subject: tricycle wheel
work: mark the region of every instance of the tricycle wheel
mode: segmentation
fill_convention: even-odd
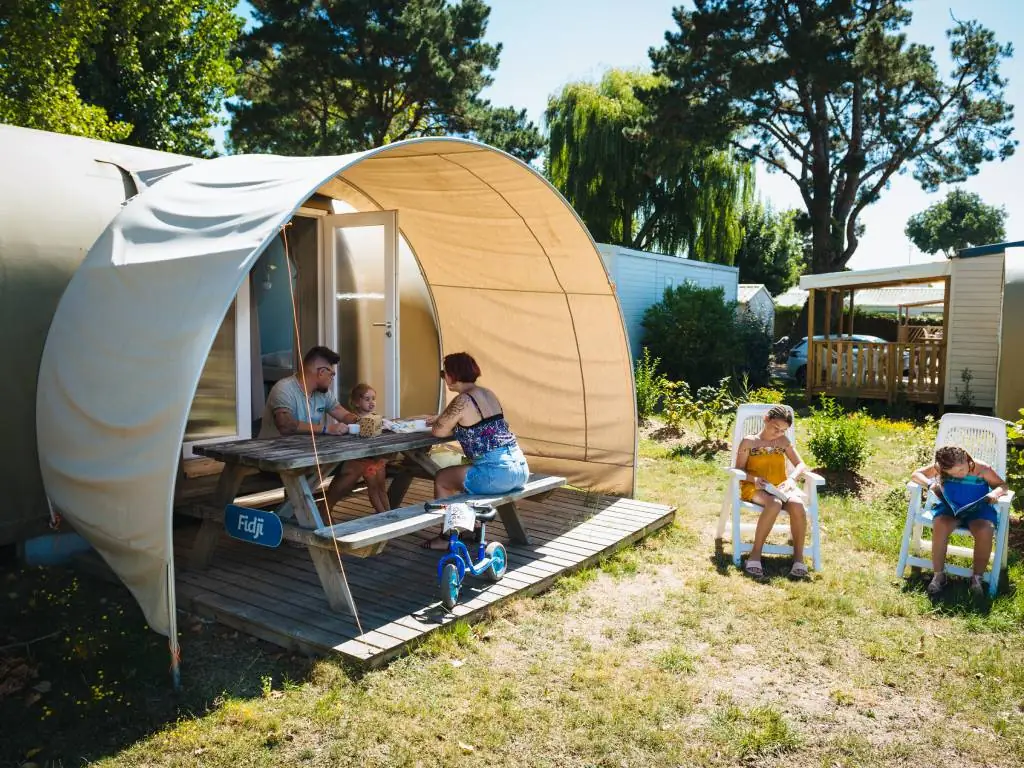
[[[452,563],[448,563],[443,567],[440,588],[440,598],[443,604],[447,609],[452,610],[457,603],[460,591],[460,583],[457,567]]]
[[[499,542],[492,542],[486,547],[485,554],[490,560],[490,564],[486,574],[487,578],[492,581],[497,582],[503,577],[507,569],[507,553],[504,546]]]

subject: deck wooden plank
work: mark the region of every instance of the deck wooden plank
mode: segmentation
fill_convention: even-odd
[[[266,571],[258,568],[246,568],[237,563],[221,562],[215,576],[242,587],[249,586],[262,596],[272,598],[276,604],[282,606],[281,613],[290,615],[284,606],[295,605],[320,616],[319,620],[308,622],[315,626],[332,631],[338,631],[337,614],[328,610],[321,590],[303,581],[276,579]],[[407,611],[396,609],[389,612],[373,609],[367,595],[361,595],[353,588],[360,617],[364,630],[369,628],[402,642],[412,639],[418,634],[400,625],[393,626],[393,619],[404,615]]]
[[[182,605],[192,612],[272,643],[311,655],[322,655],[328,652],[335,652],[358,663],[367,661],[382,654],[381,650],[355,640],[345,638],[295,622],[282,621],[281,617],[255,606],[228,598],[208,590],[180,581],[178,587]]]
[[[349,615],[340,613],[329,615],[322,611],[319,606],[311,608],[303,605],[298,600],[273,598],[281,593],[265,584],[256,585],[248,578],[237,575],[226,569],[219,569],[209,574],[183,573],[180,580],[203,588],[224,597],[254,606],[292,622],[301,623],[308,627],[331,633],[341,633],[350,638],[358,637],[361,643],[381,649],[386,649],[404,640],[364,626],[364,633],[360,635],[356,626]]]
[[[350,615],[330,611],[306,549],[291,547],[264,549],[222,536],[217,557],[207,571],[181,572],[178,577],[180,605],[266,640],[309,653],[338,655],[362,666],[375,667],[411,649],[437,629],[457,620],[476,621],[505,601],[545,590],[561,576],[591,565],[672,521],[674,508],[561,488],[541,501],[521,500],[520,519],[534,541],[532,546],[508,546],[509,570],[498,584],[468,576],[458,604],[450,614],[438,603],[435,568],[440,553],[418,547],[429,534],[425,531],[393,540],[379,556],[362,559],[343,557],[344,568],[367,634],[360,636]],[[372,512],[364,493],[345,499],[333,512],[334,521],[357,519]],[[409,490],[408,499],[431,499],[432,484],[416,479]],[[176,530],[175,555],[182,562],[189,549],[189,529]],[[508,536],[498,519],[488,525],[488,540],[502,540]]]
[[[346,559],[346,573],[362,617],[366,600],[390,610],[395,602],[406,606],[410,612],[422,606],[425,599],[429,602],[436,600],[435,570],[437,559],[424,550],[411,553],[416,558],[402,561],[397,558],[386,560],[352,562]],[[507,579],[510,587],[515,588],[528,585],[533,579],[519,572],[515,567],[510,567],[503,581]],[[314,588],[320,586],[315,574],[302,568],[302,580]],[[261,567],[271,567],[272,561],[266,554],[257,561]],[[393,611],[383,614],[378,610],[376,614],[385,615],[390,619],[400,614]],[[240,559],[234,562],[246,562]]]
[[[348,580],[357,598],[369,594],[378,602],[400,602],[406,604],[419,601],[417,605],[422,605],[424,599],[431,602],[435,593],[435,571],[438,554],[415,546],[397,556],[379,556],[371,561],[353,561],[345,558]],[[533,573],[520,573],[520,566],[510,562],[510,567],[503,581],[507,580],[510,587],[523,586],[548,573],[539,569]],[[262,567],[271,567],[274,556],[268,551],[255,551],[251,554],[236,555],[239,562],[255,561]],[[315,574],[308,567],[298,569],[294,575],[313,586],[319,585]]]

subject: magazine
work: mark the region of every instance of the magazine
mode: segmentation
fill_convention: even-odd
[[[978,510],[984,505],[990,503],[986,495],[976,500],[961,506],[954,504],[943,492],[941,485],[937,484],[932,489],[935,496],[949,508],[957,518],[961,518],[974,511]]]

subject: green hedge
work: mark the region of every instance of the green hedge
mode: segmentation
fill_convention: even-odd
[[[666,289],[661,301],[647,308],[642,323],[644,330],[642,345],[650,350],[651,357],[661,359],[661,369],[672,381],[686,381],[695,392],[704,386],[715,385],[725,376],[738,380],[746,373],[751,387],[768,384],[771,340],[761,323],[745,313],[737,315],[735,302],[726,301],[722,287],[706,288],[685,284]]]

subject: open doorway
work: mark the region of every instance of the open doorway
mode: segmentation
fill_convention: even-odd
[[[303,208],[259,256],[224,318],[201,375],[188,420],[181,458],[193,459],[192,445],[258,436],[266,398],[276,382],[297,372],[304,352],[318,343],[333,347],[341,356],[337,395],[344,404],[353,385],[366,380],[376,388],[384,415],[405,416],[436,411],[444,396],[439,377],[441,343],[433,302],[413,250],[397,228],[395,212],[329,214],[327,210]],[[386,238],[393,238],[393,259],[385,258]],[[390,408],[385,394],[390,386],[393,393]],[[382,222],[392,215],[393,230]],[[387,301],[389,292],[394,303],[393,312]],[[298,348],[294,322],[298,321]]]

